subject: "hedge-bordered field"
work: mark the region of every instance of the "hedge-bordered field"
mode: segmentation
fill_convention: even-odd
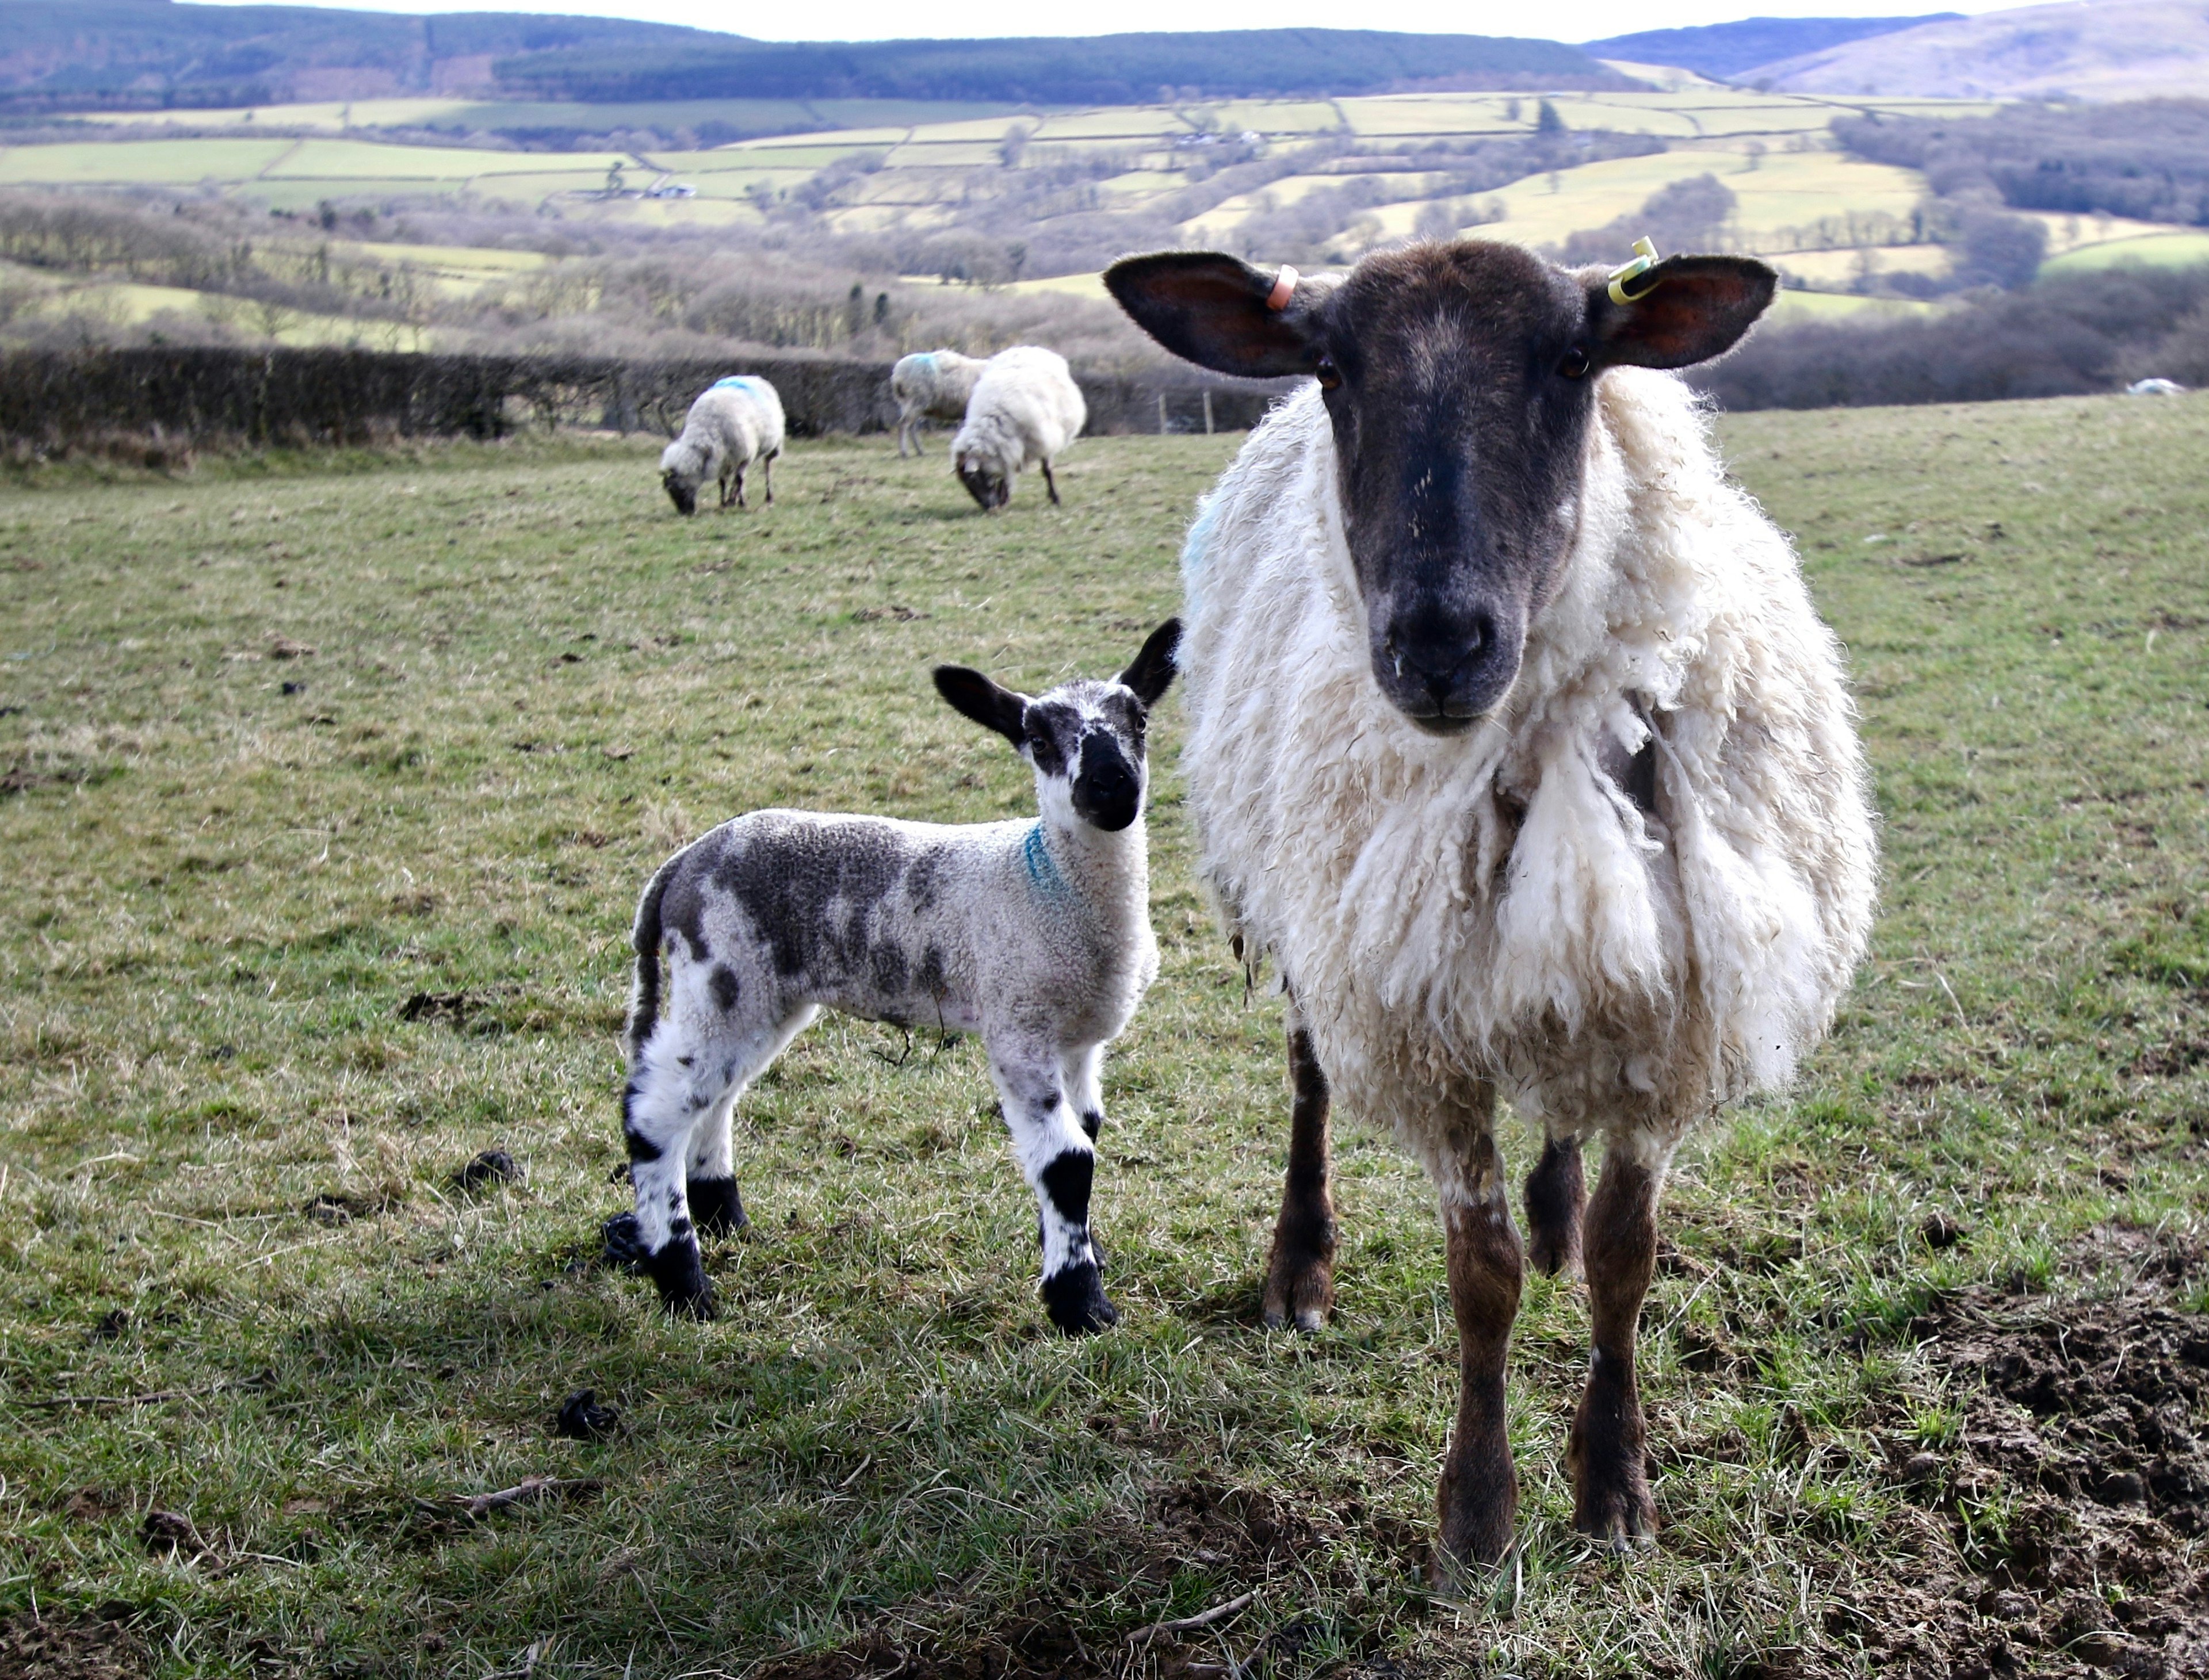
[[[643,1282],[598,1263],[598,1222],[614,1209],[626,919],[645,873],[680,837],[771,801],[972,819],[1026,808],[1011,754],[933,699],[927,667],[955,657],[1029,686],[1121,662],[1173,603],[1178,531],[1232,439],[1093,439],[1068,458],[1060,511],[1024,482],[1006,515],[979,517],[935,455],[900,464],[880,440],[798,446],[771,510],[677,520],[641,445],[452,446],[414,457],[210,463],[193,479],[11,478],[0,510],[0,1673],[707,1675],[1323,1672],[1546,1675],[2081,1672],[2086,1660],[2181,1673],[2209,1631],[2203,1547],[2202,1141],[2209,1090],[2207,405],[2114,399],[1735,418],[1722,431],[1742,477],[1800,537],[1821,601],[1851,647],[1886,824],[1886,915],[1860,989],[1795,1098],[1741,1113],[1685,1157],[1646,1323],[1662,1543],[1621,1564],[1576,1543],[1558,1456],[1584,1354],[1578,1288],[1530,1280],[1512,1371],[1526,1548],[1510,1572],[1445,1598],[1424,1583],[1430,1501],[1455,1363],[1431,1200],[1406,1161],[1355,1128],[1341,1143],[1340,1321],[1312,1340],[1258,1330],[1256,1292],[1285,1138],[1275,1004],[1229,959],[1200,903],[1171,776],[1153,818],[1163,976],[1109,1071],[1098,1215],[1122,1325],[1080,1345],[1049,1337],[1033,1291],[1033,1203],[1007,1160],[975,1048],[832,1022],[802,1040],[745,1106],[737,1149],[754,1233],[709,1255],[730,1310],[711,1326],[665,1322]],[[584,1387],[621,1413],[611,1440],[560,1439],[554,1413]],[[566,1487],[478,1519],[454,1503],[540,1475]],[[1239,1614],[1131,1647],[1133,1631],[1256,1593]],[[522,1176],[463,1191],[454,1173],[481,1149],[509,1151]]]

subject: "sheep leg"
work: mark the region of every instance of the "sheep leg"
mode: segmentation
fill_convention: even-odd
[[[1062,505],[1061,497],[1056,489],[1050,463],[1046,458],[1039,462],[1040,468],[1046,484],[1050,501],[1054,505]]]
[[[772,483],[772,464],[776,456],[770,454],[761,459],[761,471],[763,492],[763,505],[772,506],[773,499]]]
[[[1588,1209],[1584,1252],[1592,1309],[1592,1347],[1589,1377],[1571,1430],[1567,1455],[1575,1491],[1574,1528],[1619,1551],[1654,1538],[1656,1513],[1646,1475],[1646,1431],[1635,1373],[1635,1341],[1640,1307],[1652,1275],[1656,1239],[1655,1212],[1664,1161],[1630,1138],[1613,1140],[1606,1149],[1600,1180]]]
[[[1104,1292],[1087,1224],[1095,1160],[1092,1142],[1068,1102],[1056,1053],[990,1047],[990,1069],[1021,1172],[1038,1198],[1042,1256],[1041,1292],[1053,1324],[1068,1334],[1085,1334],[1107,1329],[1119,1316]]]
[[[1581,1269],[1584,1188],[1581,1149],[1578,1136],[1547,1136],[1541,1158],[1525,1180],[1524,1197],[1529,1232],[1528,1257],[1533,1265],[1547,1275],[1578,1275]]]
[[[1291,1095],[1291,1133],[1286,1178],[1270,1256],[1264,1293],[1264,1321],[1268,1329],[1294,1328],[1309,1333],[1322,1329],[1333,1305],[1332,1264],[1336,1245],[1335,1224],[1328,1180],[1330,1089],[1308,1032],[1291,1017],[1287,1039]]]
[[[1460,1563],[1496,1564],[1508,1554],[1513,1542],[1519,1489],[1508,1442],[1504,1376],[1511,1331],[1520,1298],[1523,1272],[1521,1244],[1510,1216],[1502,1161],[1488,1124],[1476,1124],[1460,1133],[1465,1146],[1440,1184],[1451,1299],[1460,1340],[1460,1393],[1459,1407],[1438,1489],[1440,1543],[1437,1576]],[[1475,1122],[1492,1118],[1493,1089],[1484,1088],[1482,1102],[1466,1118]]]
[[[734,474],[735,505],[741,510],[748,507],[745,495],[744,476],[744,466],[740,464],[736,466]]]
[[[732,1117],[737,1093],[732,1090],[710,1111],[691,1134],[686,1163],[686,1193],[691,1217],[697,1232],[707,1237],[727,1237],[745,1229],[749,1222],[733,1174],[731,1139]]]
[[[1068,1101],[1092,1145],[1098,1141],[1104,1119],[1101,1087],[1101,1071],[1105,1046],[1098,1044],[1066,1053],[1061,1059]]]

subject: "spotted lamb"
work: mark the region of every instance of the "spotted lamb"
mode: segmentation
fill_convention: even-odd
[[[1071,1334],[1104,1329],[1118,1317],[1104,1293],[1087,1227],[1095,1142],[1101,1127],[1104,1047],[1125,1028],[1157,970],[1157,949],[1147,915],[1146,716],[1171,683],[1179,624],[1169,620],[1115,681],[1075,681],[1031,700],[963,666],[938,667],[936,687],[960,713],[1008,738],[1033,770],[1040,819],[952,826],[858,816],[765,810],[725,823],[677,855],[654,874],[638,906],[624,1125],[635,1199],[632,1241],[671,1310],[704,1317],[713,1309],[695,1234],[731,1232],[744,1222],[731,1161],[731,1112],[744,1089],[826,1006],[876,1021],[980,1035],[1017,1160],[1041,1210],[1042,1293],[1053,1323]]]
[[[1316,376],[1256,431],[1198,513],[1184,549],[1186,767],[1202,869],[1242,949],[1273,957],[1288,993],[1293,1138],[1264,1299],[1267,1322],[1315,1328],[1331,1306],[1334,1229],[1327,1164],[1329,1096],[1395,1132],[1438,1185],[1461,1359],[1460,1401],[1437,1498],[1444,1557],[1492,1562],[1510,1546],[1518,1493],[1504,1410],[1506,1353],[1523,1272],[1492,1121],[1498,1093],[1546,1134],[1525,1194],[1534,1263],[1553,1273],[1586,1262],[1594,1357],[1568,1444],[1578,1529],[1619,1546],[1653,1533],[1634,1338],[1655,1253],[1657,1198],[1682,1135],[1726,1101],[1782,1085],[1827,1029],[1865,947],[1875,891],[1875,834],[1839,645],[1817,617],[1786,539],[1723,474],[1692,393],[1670,373],[1727,351],[1769,304],[1776,277],[1747,258],[1677,256],[1628,275],[1563,272],[1513,246],[1467,240],[1369,255],[1339,284],[1261,272],[1230,256],[1177,252],[1123,261],[1105,279],[1133,317],[1169,349],[1224,373]],[[1581,1140],[1603,1136],[1603,1178],[1583,1220]]]
[[[693,401],[682,433],[665,449],[660,461],[663,486],[680,513],[695,514],[699,490],[709,480],[719,482],[720,506],[746,507],[744,479],[747,468],[755,460],[760,464],[766,504],[773,501],[771,467],[783,448],[785,436],[785,416],[779,394],[770,381],[755,375],[732,375],[719,380]]]

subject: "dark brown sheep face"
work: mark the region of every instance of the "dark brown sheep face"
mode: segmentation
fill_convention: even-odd
[[[1577,531],[1595,376],[1610,365],[1683,368],[1730,349],[1771,301],[1777,278],[1763,263],[1734,257],[1672,257],[1634,280],[1635,302],[1615,303],[1602,274],[1565,273],[1514,245],[1469,241],[1415,245],[1365,258],[1341,283],[1303,281],[1275,309],[1275,276],[1221,254],[1167,253],[1123,260],[1106,273],[1106,285],[1136,322],[1171,351],[1220,372],[1261,378],[1309,373],[1319,380],[1337,447],[1343,519],[1366,614],[1372,674],[1389,703],[1424,729],[1459,734],[1501,704],[1517,675],[1529,627],[1552,597]]]
[[[663,486],[678,512],[686,516],[695,514],[697,507],[696,487],[685,482],[678,473],[670,470],[663,474]]]
[[[956,475],[979,507],[986,512],[993,512],[1004,507],[1009,501],[1010,485],[1004,475],[992,463],[979,456],[962,456],[955,463]]]

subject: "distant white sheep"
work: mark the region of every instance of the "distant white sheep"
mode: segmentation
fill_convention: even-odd
[[[1782,1085],[1827,1028],[1866,945],[1875,893],[1875,831],[1838,643],[1818,618],[1786,538],[1724,474],[1692,393],[1670,373],[1730,348],[1770,303],[1777,277],[1749,258],[1680,256],[1616,274],[1562,272],[1517,247],[1466,240],[1369,255],[1338,285],[1196,252],[1129,258],[1106,273],[1112,293],[1161,344],[1220,372],[1315,377],[1254,434],[1198,513],[1183,551],[1185,770],[1201,867],[1245,956],[1272,955],[1288,992],[1294,1137],[1264,1303],[1267,1323],[1316,1329],[1331,1306],[1334,1221],[1326,1165],[1330,1095],[1394,1132],[1437,1184],[1460,1352],[1460,1398],[1438,1497],[1443,1557],[1493,1563],[1511,1547],[1518,1492],[1504,1411],[1506,1353],[1524,1271],[1493,1125],[1499,1094],[1546,1134],[1525,1193],[1534,1263],[1552,1273],[1586,1263],[1594,1355],[1568,1448],[1579,1530],[1620,1547],[1654,1533],[1634,1340],[1657,1249],[1656,1206],[1670,1160],[1689,1127],[1728,1101]],[[1602,1179],[1583,1216],[1581,1140],[1604,1138]]]
[[[966,667],[938,667],[936,688],[961,714],[1006,736],[1033,770],[1040,819],[955,826],[795,811],[759,811],[718,827],[662,866],[643,893],[634,927],[635,975],[623,1114],[635,1211],[608,1228],[618,1248],[638,1252],[671,1311],[708,1317],[714,1306],[694,1232],[726,1233],[744,1222],[731,1156],[732,1108],[745,1089],[825,1007],[909,1027],[978,1033],[1021,1170],[1037,1197],[1042,1223],[1042,1293],[1053,1323],[1070,1334],[1103,1329],[1118,1317],[1103,1290],[1087,1225],[1105,1046],[1125,1028],[1159,966],[1147,903],[1146,716],[1171,682],[1179,623],[1168,620],[1115,681],[1072,681],[1032,700]]]
[[[746,507],[744,477],[749,465],[759,462],[766,504],[773,501],[770,465],[783,449],[785,435],[784,411],[778,393],[768,381],[755,375],[732,375],[719,380],[693,401],[682,433],[665,449],[660,462],[663,486],[680,513],[695,514],[699,490],[709,480],[719,481],[720,506]]]
[[[1061,502],[1052,472],[1052,461],[1078,438],[1086,420],[1086,404],[1062,356],[1037,346],[1015,346],[991,357],[985,364],[967,405],[966,418],[953,444],[954,471],[983,509],[992,512],[1008,502],[1014,479],[1030,464],[1040,465],[1052,503]]]
[[[891,392],[899,406],[898,448],[900,458],[906,456],[909,438],[915,455],[923,453],[920,434],[930,419],[957,425],[964,420],[974,387],[986,364],[984,361],[945,349],[910,354],[898,360],[891,376]]]

